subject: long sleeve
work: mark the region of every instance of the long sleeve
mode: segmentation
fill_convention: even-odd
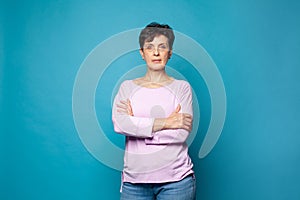
[[[153,137],[152,126],[153,128],[154,118],[146,117],[138,117],[130,116],[126,114],[117,112],[117,108],[116,104],[120,102],[121,100],[125,100],[129,99],[133,89],[129,83],[129,81],[124,81],[121,85],[119,90],[114,100],[113,104],[112,119],[114,127],[115,132],[128,136],[132,136],[140,138],[149,138]]]
[[[189,135],[188,131],[182,130],[166,130],[157,132],[153,132],[153,124],[155,118],[166,118],[173,112],[179,103],[181,104],[181,112],[192,114],[192,102],[191,91],[185,81],[175,80],[172,83],[163,87],[153,88],[149,88],[138,85],[133,81],[123,81],[113,103],[113,108],[112,117],[115,131],[127,136],[124,157],[124,168],[122,174],[122,181],[133,183],[160,183],[178,181],[190,174],[194,173],[192,169],[193,165],[188,154],[188,147],[184,142]],[[134,118],[126,113],[122,114],[117,111],[117,104],[122,100],[126,100],[130,100]]]
[[[189,132],[187,130],[183,129],[167,129],[159,131],[158,131],[154,133],[153,138],[149,138],[145,139],[145,143],[150,145],[167,144],[173,144],[184,143],[188,137],[189,136]],[[191,86],[187,83],[188,82],[182,81],[183,85],[182,83],[179,88],[175,89],[175,93],[179,98],[179,102],[181,106],[181,113],[187,113],[193,115],[192,97],[192,93]]]

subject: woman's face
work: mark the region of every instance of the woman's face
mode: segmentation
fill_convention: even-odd
[[[144,43],[143,49],[139,50],[142,57],[145,61],[147,65],[149,70],[155,71],[159,71],[164,70],[168,60],[172,54],[172,50],[170,50],[168,42],[168,38],[163,35],[159,35],[159,36],[154,37],[153,41]]]

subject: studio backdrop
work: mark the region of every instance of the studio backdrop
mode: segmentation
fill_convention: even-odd
[[[138,35],[143,27],[153,21],[169,24],[175,32],[175,40],[172,58],[168,62],[166,69],[171,76],[188,81],[192,85],[194,118],[193,130],[188,139],[189,153],[193,161],[197,184],[197,199],[214,200],[295,200],[300,199],[300,134],[299,116],[300,92],[299,84],[300,62],[300,22],[300,3],[296,1],[187,1],[181,0],[173,1],[20,1],[1,1],[0,40],[0,132],[0,199],[32,199],[72,199],[76,200],[119,199],[125,137],[114,132],[111,117],[112,101],[122,81],[143,76],[146,66],[139,53]]]

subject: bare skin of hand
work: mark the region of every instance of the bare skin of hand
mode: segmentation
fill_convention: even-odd
[[[181,109],[181,105],[178,105],[174,112],[171,115],[166,118],[156,118],[154,121],[153,128],[153,132],[166,129],[184,129],[190,132],[191,132],[192,128],[193,119],[191,115],[186,113],[179,113]],[[131,116],[134,116],[131,105],[130,100],[127,99],[126,101],[120,101],[120,102],[117,106],[117,111],[120,113],[127,114]]]
[[[117,104],[117,112],[130,115],[130,116],[134,116],[133,113],[131,103],[129,99],[125,100],[127,101],[121,100],[119,104]]]
[[[159,118],[155,119],[153,127],[153,132],[165,129],[184,129],[190,132],[191,132],[192,128],[192,124],[193,120],[191,115],[186,113],[179,113],[181,109],[181,107],[182,106],[178,105],[174,112],[168,117],[166,118]]]

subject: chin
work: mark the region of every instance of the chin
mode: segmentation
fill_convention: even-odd
[[[152,70],[157,71],[164,70],[165,68],[165,64],[159,63],[161,64],[154,64],[152,63],[148,65],[148,68]]]
[[[165,66],[148,66],[149,69],[153,71],[160,71],[165,70]]]

